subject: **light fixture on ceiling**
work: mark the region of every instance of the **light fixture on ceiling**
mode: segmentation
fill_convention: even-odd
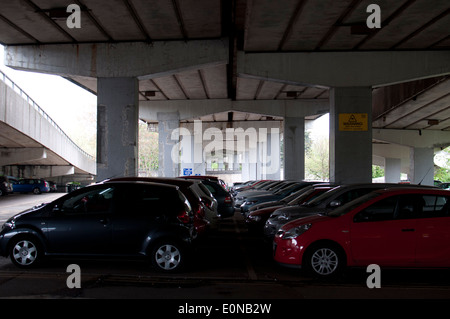
[[[428,125],[432,126],[437,125],[438,125],[440,121],[437,119],[428,119]]]
[[[299,95],[300,92],[296,91],[287,91],[286,93],[286,97],[290,97],[295,98]]]
[[[51,8],[53,9],[42,10],[47,13],[49,17],[53,20],[66,20],[69,16],[71,14],[66,11],[66,8]]]
[[[156,91],[144,91],[143,93],[145,97],[155,97],[156,95]]]

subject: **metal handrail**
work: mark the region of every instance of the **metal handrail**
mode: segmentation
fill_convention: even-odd
[[[85,151],[72,140],[60,127],[33,99],[10,78],[1,70],[0,71],[2,78],[3,82],[11,88],[23,98],[39,112],[46,120],[50,122],[50,124],[56,128],[58,132],[64,136],[69,143],[70,143],[84,155],[90,159],[95,161],[95,157],[91,155]]]

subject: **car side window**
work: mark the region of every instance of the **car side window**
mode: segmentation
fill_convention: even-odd
[[[59,206],[61,211],[65,214],[79,214],[102,213],[109,213],[113,199],[114,189],[113,187],[106,187],[104,188],[99,188],[89,189],[84,191],[80,193],[76,193],[72,196],[63,201]]]
[[[116,201],[116,208],[117,214],[122,215],[145,216],[160,216],[166,211],[173,201],[167,198],[167,194],[162,190],[152,187],[147,187],[144,185],[129,185],[126,187],[120,187],[117,194]]]
[[[360,212],[354,216],[354,222],[370,222],[390,220],[394,219],[394,215],[396,211],[397,203],[397,197],[389,197],[376,202]]]
[[[447,196],[424,195],[423,198],[423,203],[420,215],[420,217],[424,218],[441,217],[445,217],[450,216],[449,213],[450,200]]]
[[[216,191],[213,186],[206,184],[205,183],[205,187],[211,192],[211,194],[215,195],[216,193]]]

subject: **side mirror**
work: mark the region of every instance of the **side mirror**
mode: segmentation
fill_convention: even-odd
[[[334,200],[330,202],[329,207],[335,208],[336,207],[341,206],[341,201],[337,200]]]

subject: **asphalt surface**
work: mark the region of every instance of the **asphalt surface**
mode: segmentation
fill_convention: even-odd
[[[450,299],[450,270],[433,270],[393,269],[381,270],[381,288],[368,288],[366,281],[369,275],[364,268],[349,270],[333,281],[323,281],[305,276],[300,270],[286,269],[273,263],[270,246],[262,241],[260,237],[247,231],[241,215],[237,212],[233,218],[224,219],[221,223],[220,228],[199,241],[188,266],[183,272],[169,275],[154,270],[147,262],[139,260],[93,259],[51,259],[37,269],[23,270],[15,267],[8,258],[0,257],[0,298],[17,299],[132,299],[171,300],[176,304],[171,304],[172,312],[180,305],[198,300],[208,300],[217,302],[250,300],[270,304],[278,302],[288,302],[290,307],[295,307],[298,301],[305,299],[373,299],[377,300],[402,299]],[[10,216],[34,205],[53,200],[63,193],[34,195],[15,194],[0,198],[0,218],[3,223]],[[73,273],[66,268],[73,263],[80,267],[80,288],[69,288]]]

